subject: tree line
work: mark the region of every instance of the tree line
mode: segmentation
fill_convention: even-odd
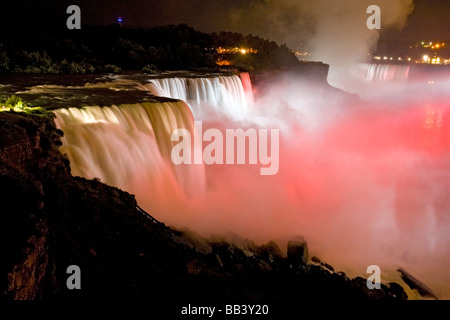
[[[258,71],[295,66],[299,62],[290,49],[283,45],[251,35],[245,36],[237,33],[223,32],[210,34],[201,32],[185,24],[161,26],[145,29],[128,29],[115,24],[107,26],[90,26],[77,31],[63,30],[58,31],[48,30],[34,34],[28,33],[9,32],[0,34],[0,73],[50,73],[54,74],[108,72],[119,73],[123,69],[154,73],[160,70],[176,70],[211,71],[218,70],[217,60],[219,56],[216,50],[219,47],[245,47],[257,49],[257,53],[248,55],[230,54],[220,57],[230,61],[233,68],[248,71]]]

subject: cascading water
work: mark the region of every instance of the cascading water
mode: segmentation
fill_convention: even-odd
[[[142,85],[138,87],[149,91],[153,94],[157,96],[166,97],[179,100],[188,101],[187,83],[187,79],[183,78],[161,78],[157,79],[153,79],[149,81],[149,85]]]
[[[182,100],[188,103],[192,107],[195,119],[201,119],[205,112],[211,111],[211,109],[224,113],[236,119],[243,119],[247,113],[248,108],[253,102],[253,96],[251,84],[248,73],[244,73],[239,76],[221,76],[206,78],[165,78],[151,79],[148,84],[139,86],[140,89],[149,91],[158,96]]]
[[[247,102],[249,105],[253,105],[254,101],[253,90],[252,81],[251,83],[250,75],[246,72],[244,72],[239,75],[245,94],[246,94]]]
[[[56,117],[55,121],[58,127],[64,132],[62,152],[68,154],[73,174],[89,178],[99,178],[105,183],[132,191],[136,194],[138,201],[146,201],[152,211],[165,209],[156,204],[169,203],[185,197],[200,194],[204,191],[204,167],[199,165],[193,166],[174,166],[171,160],[171,151],[174,144],[171,140],[171,134],[176,129],[186,129],[194,133],[192,113],[184,102],[174,102],[130,104],[107,107],[92,107],[61,109],[55,111]]]
[[[359,79],[363,79],[364,81],[373,82],[404,81],[408,79],[410,70],[410,66],[406,65],[377,64],[368,64],[359,64],[355,67],[354,72]]]
[[[105,183],[133,192],[149,211],[162,213],[170,211],[178,200],[182,201],[187,196],[191,199],[204,193],[206,183],[204,166],[200,164],[186,165],[174,165],[171,159],[171,152],[175,142],[171,141],[171,135],[175,129],[187,129],[194,137],[193,115],[188,103],[201,115],[203,109],[220,111],[236,117],[243,117],[252,98],[252,91],[245,91],[239,76],[219,76],[210,78],[167,78],[153,79],[147,84],[137,86],[138,89],[148,91],[157,96],[183,100],[178,102],[158,102],[106,107],[92,106],[92,107],[61,109],[55,110],[57,126],[65,132],[62,150],[68,155],[74,175],[90,178],[99,178]],[[240,77],[247,80],[246,90],[251,90],[251,84],[247,73]],[[192,145],[192,153],[200,146]],[[100,84],[102,88],[111,84]]]

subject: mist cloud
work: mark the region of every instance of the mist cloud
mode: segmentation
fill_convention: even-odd
[[[319,0],[312,2],[306,1],[305,5],[310,5],[310,10],[315,20],[315,29],[311,37],[309,38],[308,43],[313,54],[313,59],[322,61],[328,63],[332,66],[341,65],[346,65],[357,62],[363,62],[375,47],[379,37],[379,30],[369,30],[366,26],[366,22],[369,16],[365,10],[372,4],[378,5],[381,9],[382,29],[393,28],[401,28],[405,25],[408,15],[413,12],[414,4],[412,0],[393,0],[377,1],[365,0],[361,1],[347,0],[335,1]]]
[[[375,46],[379,37],[379,30],[370,30],[365,26],[369,15],[365,12],[370,5],[380,5],[382,16],[382,29],[397,28],[403,28],[414,8],[414,0],[341,0],[337,1],[325,0],[254,0],[246,1],[224,0],[206,1],[194,0],[192,1],[173,1],[171,6],[163,6],[159,8],[175,21],[182,21],[204,31],[231,31],[256,35],[273,40],[281,44],[286,43],[292,50],[303,50],[312,52],[311,59],[325,62],[334,66],[364,60]],[[186,13],[195,12],[195,14],[186,14],[180,18],[180,12]]]

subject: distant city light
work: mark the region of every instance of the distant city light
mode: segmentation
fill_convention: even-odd
[[[251,48],[237,48],[239,47],[231,48],[227,48],[217,47],[216,50],[218,54],[238,54],[236,53],[244,54],[251,53],[251,54],[255,54],[259,51],[258,50]],[[296,53],[296,55],[304,55],[300,53]],[[309,53],[305,53],[306,56]]]
[[[440,64],[440,60],[442,60],[438,57],[436,57],[432,59],[431,62],[433,64]]]
[[[429,58],[429,56],[428,55],[424,55],[423,58],[424,62],[428,62]]]

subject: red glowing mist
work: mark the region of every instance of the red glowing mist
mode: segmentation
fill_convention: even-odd
[[[204,130],[210,128],[280,127],[280,170],[276,176],[260,176],[258,166],[220,165],[206,167],[208,193],[167,210],[168,214],[158,217],[170,224],[180,227],[188,227],[204,234],[233,232],[260,242],[276,239],[282,244],[296,234],[303,235],[309,242],[311,252],[323,257],[336,266],[352,274],[364,274],[368,265],[377,264],[384,270],[394,270],[401,266],[412,271],[442,295],[448,294],[450,258],[450,226],[449,167],[450,135],[448,104],[435,97],[418,101],[405,96],[401,104],[384,101],[382,106],[376,104],[344,98],[334,91],[290,79],[290,84],[275,81],[267,95],[256,101],[255,112],[261,115],[244,123],[223,119],[213,122],[204,121]]]
[[[196,165],[174,168],[168,157],[170,144],[154,138],[162,133],[166,136],[179,124],[180,119],[191,119],[186,105],[181,102],[155,105],[120,106],[101,111],[97,106],[86,115],[59,115],[69,122],[76,122],[74,127],[66,126],[65,146],[73,144],[75,155],[70,163],[76,166],[76,159],[83,160],[81,168],[136,195],[139,204],[158,219],[169,225],[181,228],[187,227],[206,236],[232,232],[260,243],[275,240],[283,247],[294,235],[303,235],[308,242],[311,254],[317,255],[350,275],[365,275],[368,265],[379,265],[385,275],[399,267],[403,267],[428,284],[441,296],[450,296],[450,199],[450,136],[450,118],[445,86],[429,88],[423,83],[402,83],[401,91],[393,92],[399,87],[385,85],[373,88],[371,101],[363,101],[330,87],[326,83],[314,84],[291,77],[272,78],[260,92],[264,92],[241,117],[234,117],[226,105],[208,110],[208,104],[195,106],[202,109],[203,130],[214,128],[221,130],[243,128],[280,129],[279,172],[272,176],[260,176],[261,165]],[[245,92],[250,93],[250,82],[243,78]],[[183,187],[189,191],[190,197],[183,196]],[[155,110],[155,116],[146,119]]]

